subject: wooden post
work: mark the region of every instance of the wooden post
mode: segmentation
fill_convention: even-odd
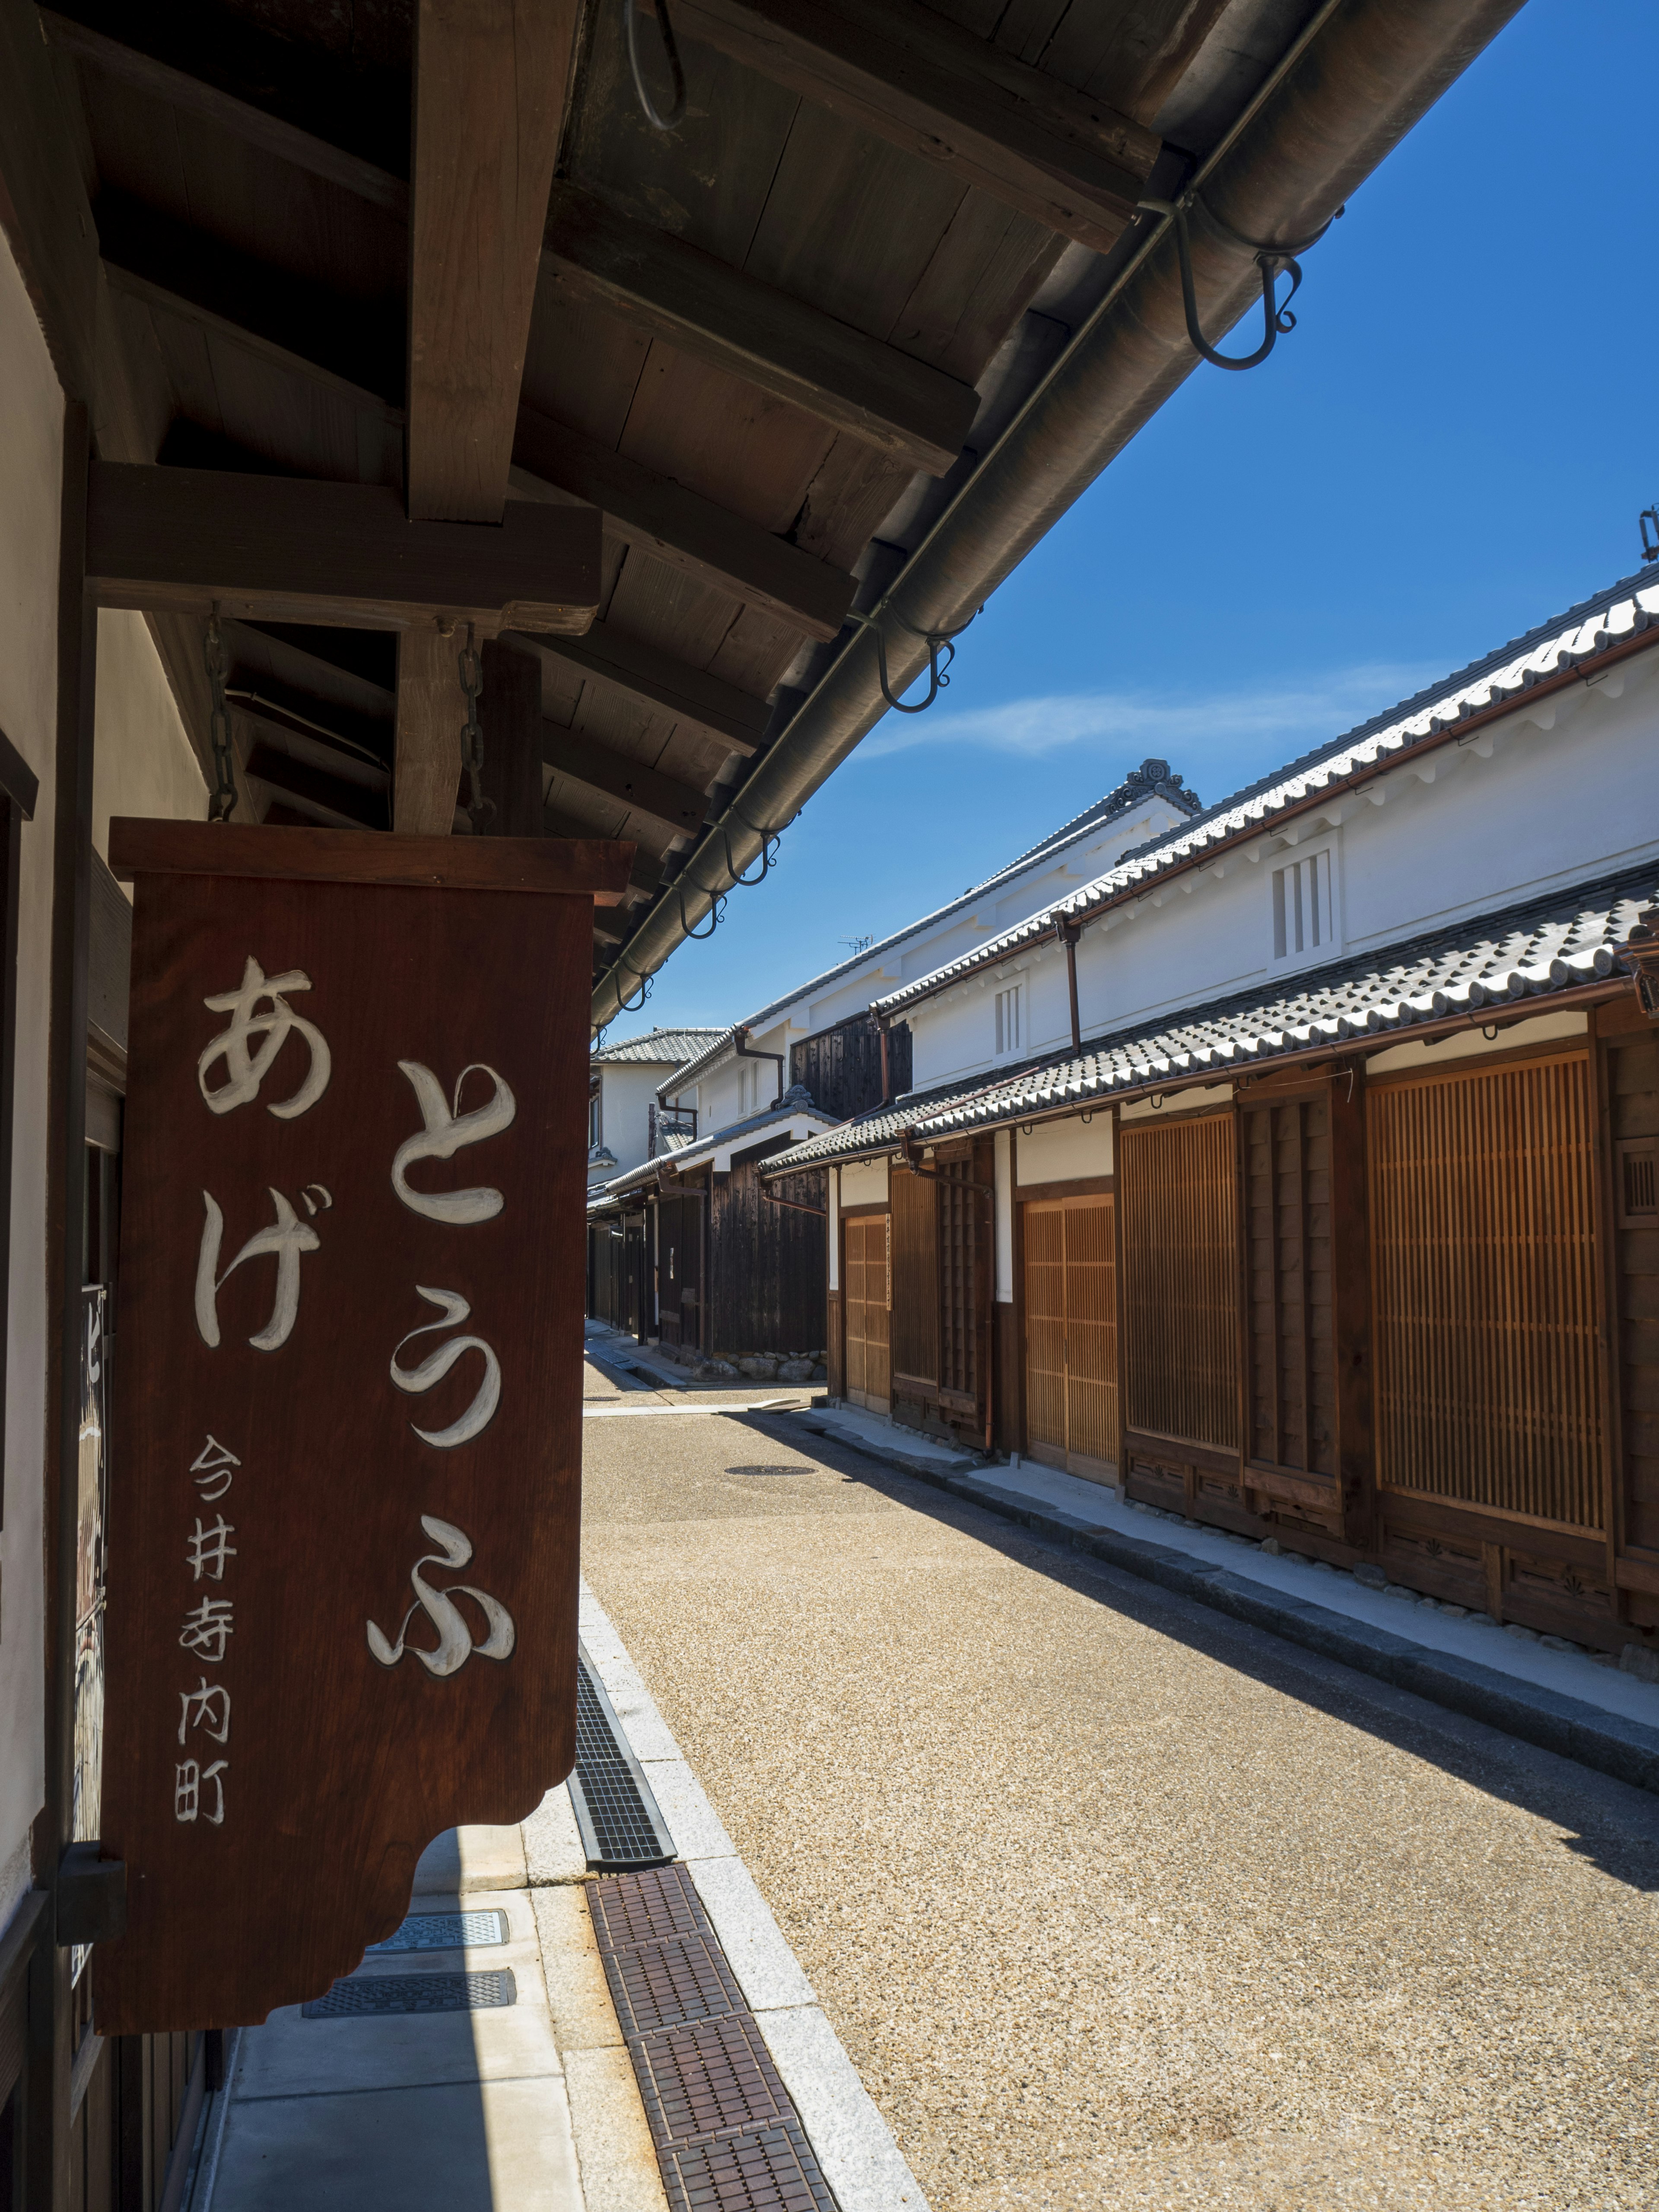
[[[393,781],[393,830],[399,834],[446,836],[451,833],[462,768],[461,732],[467,711],[459,678],[459,644],[455,635],[444,636],[434,628],[403,631],[398,639],[397,735]]]
[[[1334,1073],[1329,1082],[1330,1199],[1334,1346],[1336,1382],[1336,1469],[1340,1487],[1343,1539],[1359,1551],[1373,1553],[1381,1541],[1376,1513],[1376,1474],[1373,1429],[1368,1191],[1364,1066],[1358,1063]]]

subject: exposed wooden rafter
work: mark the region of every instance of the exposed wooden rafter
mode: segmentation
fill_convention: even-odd
[[[762,748],[771,711],[763,702],[715,677],[677,660],[656,648],[596,623],[580,639],[556,639],[544,633],[518,641],[577,672],[587,682],[628,702],[672,717],[677,723],[714,738],[728,750],[750,755]]]
[[[553,721],[543,720],[542,749],[544,763],[592,790],[622,801],[631,809],[646,812],[674,834],[689,834],[700,827],[707,816],[708,795],[660,771],[618,753]]]
[[[1097,252],[1109,249],[1132,214],[1162,143],[1153,133],[915,0],[675,0],[673,20],[679,36],[708,45],[1050,228]]]
[[[549,488],[600,507],[605,533],[701,580],[728,590],[743,601],[808,635],[827,641],[839,634],[856,586],[852,576],[612,449],[526,407],[520,411],[511,483],[523,496],[546,496]]]
[[[931,476],[944,475],[958,459],[979,403],[973,387],[730,265],[678,237],[619,214],[594,195],[562,182],[553,191],[546,236],[546,262],[556,289],[572,302],[597,305],[619,319],[788,402]]]

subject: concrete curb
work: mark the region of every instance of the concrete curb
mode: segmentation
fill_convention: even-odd
[[[845,1437],[841,1441],[931,1485],[1066,1546],[1410,1692],[1638,1788],[1659,1794],[1659,1729],[1450,1654],[1440,1652],[1319,1606],[1309,1603],[1164,1547],[1101,1528],[1056,1508],[1003,1489],[978,1474],[951,1474],[896,1452],[875,1451]],[[840,1437],[828,1425],[817,1432]]]

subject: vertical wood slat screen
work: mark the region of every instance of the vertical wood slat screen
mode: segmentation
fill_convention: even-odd
[[[1659,1551],[1659,1212],[1651,1202],[1659,1181],[1659,1040],[1651,1032],[1620,1041],[1608,1050],[1608,1087],[1616,1167],[1615,1235],[1618,1284],[1620,1427],[1624,1501],[1623,1537],[1626,1545]]]
[[[1244,1228],[1248,1283],[1247,1322],[1251,1389],[1249,1451],[1257,1462],[1304,1472],[1335,1474],[1335,1383],[1332,1288],[1329,1103],[1323,1098],[1260,1104],[1243,1110],[1245,1200]]]
[[[1233,1125],[1231,1115],[1189,1122],[1124,1127],[1118,1200],[1123,1209],[1122,1317],[1127,1424],[1132,1428],[1231,1450],[1239,1448],[1237,1216]]]
[[[889,1179],[891,1227],[892,1302],[890,1341],[891,1370],[894,1377],[907,1376],[934,1385],[939,1382],[939,1266],[936,1194],[940,1186],[930,1177],[916,1176],[896,1164]]]
[[[976,1397],[979,1364],[978,1311],[975,1281],[978,1195],[971,1187],[972,1164],[969,1160],[941,1163],[937,1183],[939,1281],[939,1388],[970,1400]]]
[[[1601,1527],[1601,1446],[1594,1218],[1594,1127],[1587,1060],[1580,1054],[1372,1090],[1369,1104],[1378,1479],[1383,1485],[1590,1530]]]
[[[1026,1428],[1029,1448],[1063,1456],[1066,1449],[1065,1249],[1063,1209],[1058,1205],[1028,1204],[1023,1210],[1024,1222],[1026,1365]]]
[[[1065,1209],[1067,1456],[1100,1463],[1115,1463],[1118,1449],[1115,1268],[1112,1199],[1107,1198],[1085,1204],[1070,1203]]]
[[[846,1220],[843,1305],[845,1332],[845,1387],[850,1398],[871,1409],[886,1407],[890,1397],[888,1245],[890,1216],[881,1214],[855,1217]]]

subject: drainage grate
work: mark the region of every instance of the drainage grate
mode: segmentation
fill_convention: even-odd
[[[480,1948],[503,1943],[508,1939],[506,1915],[496,1909],[453,1913],[409,1916],[390,1938],[368,1948],[368,1955],[401,1952]]]
[[[619,1870],[659,1865],[675,1857],[674,1846],[640,1767],[585,1649],[579,1649],[576,1759],[569,1782],[570,1796],[590,1868]]]
[[[639,2037],[629,2042],[641,2075],[641,2089],[647,2114],[671,2143],[683,2143],[778,2123],[793,2115],[791,2106],[752,2017],[738,2014],[688,2025],[667,2033]]]
[[[590,1886],[588,1897],[601,1949],[620,1949],[684,1936],[712,1936],[712,1930],[686,1869],[677,1864],[640,1873],[629,1879],[604,1881]]]
[[[608,1979],[624,2035],[647,2034],[663,2028],[745,2010],[743,1997],[720,1956],[699,1936],[654,1944],[644,1949],[610,1954],[605,1960]]]
[[[471,1973],[370,1977],[338,1981],[325,1996],[302,2005],[302,2016],[312,2019],[350,2016],[470,2011],[511,2006],[516,2002],[516,1982],[510,1968]]]
[[[792,2121],[744,2136],[672,2150],[663,2161],[666,2193],[675,2212],[835,2212],[835,2202],[798,2124]]]

